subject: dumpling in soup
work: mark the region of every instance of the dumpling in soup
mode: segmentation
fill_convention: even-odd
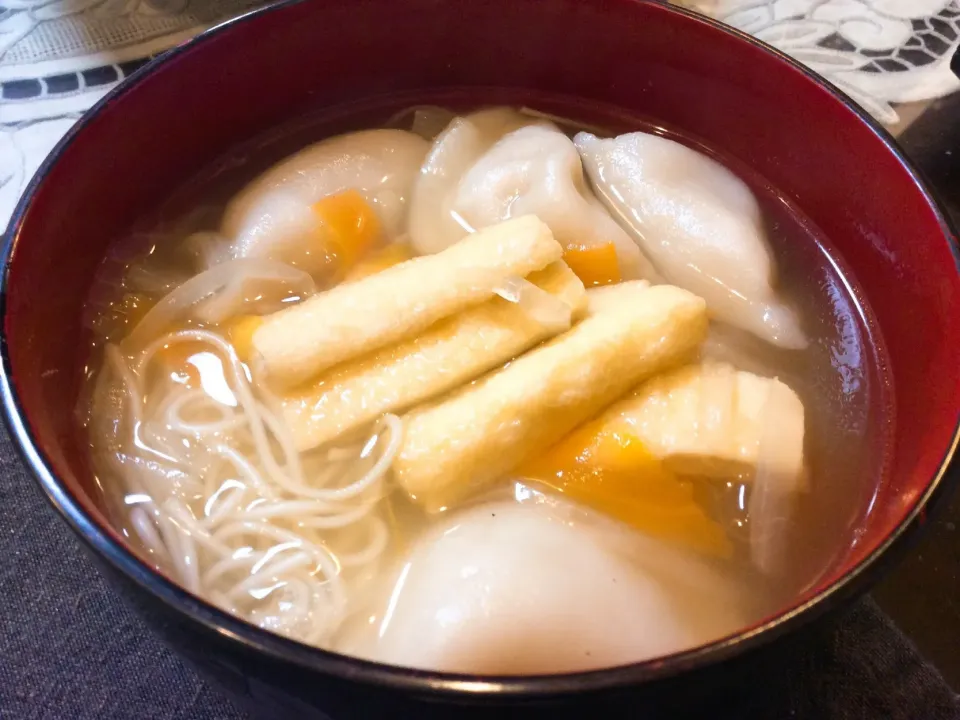
[[[636,246],[587,188],[579,155],[571,140],[552,124],[512,112],[501,118],[499,128],[507,129],[522,121],[525,125],[506,133],[492,144],[491,135],[498,127],[488,116],[457,118],[437,140],[421,172],[413,197],[410,227],[412,241],[419,252],[435,252],[457,241],[464,232],[477,230],[520,215],[535,214],[548,225],[565,250],[565,259],[587,286],[640,277],[654,278],[653,268]]]
[[[282,161],[255,179],[229,203],[220,230],[228,245],[224,258],[258,257],[284,261],[312,273],[326,268],[336,250],[326,242],[340,216],[364,219],[369,229],[378,224],[391,238],[399,234],[406,219],[407,201],[429,143],[414,133],[393,129],[375,129],[338,136],[313,145]],[[320,208],[317,203],[328,198],[335,198]]]
[[[368,612],[361,613],[362,621],[344,630],[335,649],[379,662],[424,669],[466,673],[525,674],[572,672],[642,661],[718,639],[742,626],[744,606],[741,594],[709,564],[631,532],[591,512],[517,484],[519,503],[511,500],[483,504],[456,514],[418,540]]]
[[[433,254],[446,248],[474,229],[453,211],[454,189],[460,179],[478,159],[503,136],[535,121],[509,108],[493,108],[454,118],[437,138],[424,161],[413,189],[409,219],[409,233],[415,249],[422,254]]]
[[[705,298],[712,316],[746,330],[774,344],[789,348],[802,348],[807,343],[794,312],[780,301],[774,288],[774,264],[763,230],[759,205],[746,184],[719,163],[672,140],[639,131],[603,140],[583,131],[574,137],[588,175],[604,202],[627,229],[666,280]]]

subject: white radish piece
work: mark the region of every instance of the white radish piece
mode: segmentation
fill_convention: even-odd
[[[756,471],[748,507],[750,555],[753,563],[766,575],[775,576],[784,572],[788,548],[790,526],[798,494],[802,489],[804,478],[802,460],[804,427],[802,414],[794,412],[796,397],[783,383],[771,383],[764,408]],[[784,452],[793,452],[792,462],[784,458]]]

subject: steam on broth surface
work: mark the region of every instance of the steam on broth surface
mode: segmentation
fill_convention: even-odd
[[[329,137],[281,156],[269,145],[244,164],[204,176],[141,235],[119,245],[102,269],[87,307],[95,360],[80,413],[110,516],[144,558],[192,592],[258,626],[318,646],[378,661],[436,670],[512,674],[577,671],[645,660],[715,641],[768,615],[815,584],[855,533],[860,478],[883,472],[882,445],[890,428],[873,409],[885,402],[880,346],[835,257],[792,207],[735,162],[722,162],[664,132],[603,133],[535,111],[501,107],[462,112],[427,105],[398,113],[381,127]]]

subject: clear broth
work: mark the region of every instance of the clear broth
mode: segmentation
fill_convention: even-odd
[[[635,129],[668,136],[718,159],[748,184],[760,202],[779,273],[779,287],[784,297],[799,311],[811,342],[804,351],[782,351],[731,330],[727,333],[747,355],[733,364],[779,376],[799,393],[806,410],[805,455],[809,465],[810,491],[802,495],[790,531],[789,577],[773,586],[751,571],[741,557],[731,568],[759,601],[751,614],[758,622],[817,586],[818,582],[855,545],[870,505],[869,494],[887,472],[887,446],[893,432],[895,415],[882,340],[850,270],[833,247],[795,204],[748,167],[676,130],[644,118],[627,117],[615,110],[550,98],[517,97],[502,92],[483,105],[523,104],[570,119],[563,124],[571,130],[588,129],[608,136]],[[416,104],[435,104],[457,111],[477,108],[475,93],[452,92],[431,97],[397,98],[330,111],[297,121],[237,148],[183,186],[114,249],[100,273],[89,318],[103,336],[117,338],[130,330],[124,311],[112,314],[103,310],[124,305],[119,279],[130,263],[148,258],[145,265],[163,268],[179,263],[171,249],[190,232],[216,229],[226,201],[255,176],[286,156],[318,140],[350,130],[381,126],[400,109]],[[735,538],[746,538],[746,485],[730,481],[724,486],[701,484],[697,492]],[[399,537],[385,559],[395,558],[432,521],[396,492],[386,508]],[[105,491],[104,504],[126,537],[134,537],[120,503],[111,494],[111,478],[102,476],[96,484]],[[103,346],[96,342],[91,349],[91,368],[100,368]]]

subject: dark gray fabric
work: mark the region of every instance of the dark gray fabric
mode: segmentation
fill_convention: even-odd
[[[785,665],[785,691],[781,697],[767,697],[762,701],[760,717],[841,720],[958,720],[960,713],[958,697],[944,681],[937,670],[924,660],[909,641],[871,599],[867,598],[856,604],[830,634],[801,648]]]
[[[6,432],[0,429],[0,677],[0,718],[7,720],[238,720],[245,718],[156,639],[133,612],[123,605],[88,559],[74,535],[45,500],[13,450]]]
[[[78,546],[78,542],[48,505],[16,457],[5,432],[0,432],[0,705],[0,718],[11,720],[241,720],[244,716],[165,648],[115,596]],[[770,695],[755,687],[755,717],[824,720],[953,720],[959,717],[955,697],[934,668],[925,664],[910,644],[869,599],[860,603],[827,639],[790,659],[786,687]],[[709,717],[725,717],[721,707]]]

